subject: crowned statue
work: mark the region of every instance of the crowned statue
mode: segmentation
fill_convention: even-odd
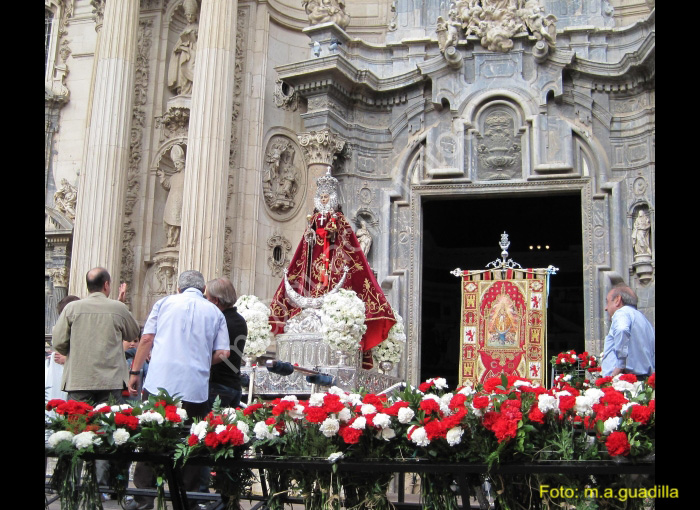
[[[274,334],[283,333],[287,321],[301,313],[305,307],[317,306],[324,296],[337,291],[341,288],[353,290],[365,305],[365,323],[367,329],[361,340],[361,348],[363,355],[363,368],[372,368],[371,349],[385,340],[396,321],[392,309],[371,270],[364,252],[350,224],[345,217],[338,202],[338,180],[331,175],[329,165],[328,172],[317,180],[317,190],[314,200],[315,210],[307,218],[306,228],[282,281],[272,300],[270,322]]]

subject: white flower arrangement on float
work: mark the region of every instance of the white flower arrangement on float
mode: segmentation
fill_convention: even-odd
[[[390,330],[386,339],[372,349],[372,355],[375,361],[379,363],[386,361],[396,364],[400,361],[405,344],[406,338],[403,319],[393,307],[392,309],[396,322]]]
[[[353,290],[339,289],[338,292],[326,295],[321,308],[321,329],[323,341],[334,351],[358,351],[361,339],[367,329],[365,322],[365,305]]]
[[[243,356],[248,356],[252,358],[257,358],[265,353],[272,340],[271,325],[269,324],[270,308],[266,305],[257,297],[253,295],[241,295],[235,303],[238,312],[243,316],[246,321],[248,332],[243,352]]]

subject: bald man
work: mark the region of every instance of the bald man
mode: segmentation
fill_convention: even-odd
[[[107,402],[112,395],[117,402],[123,403],[122,390],[127,387],[129,379],[128,368],[124,354],[122,341],[138,339],[140,331],[139,326],[124,303],[108,297],[111,291],[111,276],[105,268],[97,267],[87,272],[86,279],[87,288],[90,294],[87,298],[74,301],[67,304],[59,316],[52,332],[52,344],[55,351],[66,356],[61,389],[67,392],[68,399],[88,401],[94,404]]]

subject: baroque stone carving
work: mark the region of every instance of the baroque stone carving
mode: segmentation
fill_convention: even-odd
[[[270,251],[270,255],[268,258],[268,265],[272,270],[272,274],[275,276],[281,277],[285,268],[290,262],[289,257],[292,247],[290,241],[280,234],[275,234],[268,239],[267,244]]]
[[[269,140],[265,154],[265,166],[263,174],[263,194],[266,205],[273,213],[285,213],[293,209],[296,204],[295,200],[298,193],[301,176],[301,158],[297,156],[297,151],[292,141],[281,135],[276,135]]]
[[[47,269],[47,272],[52,282],[54,287],[62,287],[67,288],[69,279],[69,271],[67,267],[56,267]]]
[[[77,188],[71,184],[64,178],[61,181],[61,186],[54,194],[54,201],[55,209],[66,216],[71,222],[75,221],[75,210],[77,199]]]
[[[342,153],[346,146],[346,140],[328,129],[298,134],[298,139],[304,153],[305,159],[308,164],[322,164],[331,165],[336,154]]]
[[[450,47],[456,46],[460,34],[459,27],[464,31],[464,37],[472,35],[479,37],[482,45],[490,51],[507,52],[513,47],[512,37],[519,33],[526,31],[540,41],[544,41],[550,47],[555,47],[556,29],[556,18],[553,14],[544,15],[544,9],[537,0],[460,0],[451,3],[447,21],[442,17],[438,17],[438,39],[441,51],[445,54]]]
[[[273,95],[275,104],[276,106],[285,110],[296,111],[298,107],[299,97],[294,88],[282,81],[281,79],[277,78],[275,83],[275,87]]]
[[[196,0],[184,0],[183,5],[186,20],[187,24],[181,33],[172,51],[171,57],[168,68],[168,87],[174,92],[179,95],[190,95],[192,90],[198,34],[198,6]]]
[[[187,137],[190,115],[190,111],[189,107],[183,106],[170,106],[163,116],[156,118],[157,125],[162,128],[162,140],[182,137],[186,138]]]
[[[356,236],[365,256],[367,256],[371,247],[373,241],[373,237],[367,227],[367,222],[364,220],[359,220],[360,228],[355,232]]]
[[[638,213],[633,225],[632,237],[634,254],[635,258],[641,255],[651,255],[650,235],[651,227],[649,216],[644,209],[639,209]]]
[[[302,4],[309,19],[310,26],[328,22],[333,22],[341,28],[344,29],[348,26],[351,18],[345,11],[345,0],[302,0]]]
[[[478,159],[478,175],[480,179],[488,180],[497,179],[512,179],[520,176],[522,164],[521,159],[521,149],[518,138],[516,138],[515,119],[511,113],[504,108],[497,108],[488,113],[485,117],[483,123],[482,133],[476,133],[478,141],[477,147]]]

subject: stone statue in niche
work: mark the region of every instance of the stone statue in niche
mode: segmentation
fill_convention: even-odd
[[[183,5],[187,24],[181,33],[172,51],[171,57],[168,68],[168,79],[167,83],[169,88],[178,95],[190,95],[192,90],[198,33],[198,6],[196,0],[184,0]]]
[[[363,253],[367,256],[371,247],[373,241],[373,237],[367,227],[367,222],[364,220],[360,220],[360,227],[355,233]]]
[[[311,26],[328,22],[333,22],[344,30],[349,24],[350,20],[350,16],[345,13],[345,0],[302,0],[302,4],[308,17]]]
[[[483,124],[483,133],[477,133],[478,172],[479,178],[487,180],[496,179],[511,179],[520,177],[522,164],[521,159],[521,147],[516,138],[515,119],[511,114],[503,109],[497,109],[486,115]]]
[[[158,170],[161,184],[165,189],[169,191],[164,210],[163,219],[166,236],[166,247],[175,247],[179,245],[179,238],[181,226],[181,218],[183,199],[185,156],[184,151],[180,145],[174,145],[171,150],[170,154],[175,168],[174,172],[170,173],[166,171]]]
[[[265,202],[271,211],[282,213],[287,212],[295,207],[295,198],[299,188],[300,172],[297,167],[296,156],[296,151],[293,143],[284,137],[278,136],[270,140],[265,156],[265,167],[263,175],[263,194]]]
[[[634,222],[632,235],[633,249],[635,257],[642,255],[651,255],[650,238],[651,223],[648,215],[644,209],[640,209]]]
[[[77,188],[69,183],[64,177],[61,181],[61,187],[54,194],[54,204],[56,209],[73,222],[75,219],[75,208],[77,200]]]

